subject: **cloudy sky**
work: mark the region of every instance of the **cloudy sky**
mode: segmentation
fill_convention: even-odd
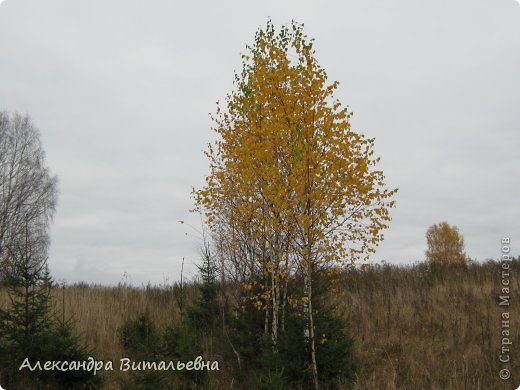
[[[520,215],[518,170],[520,163],[520,5],[514,0],[427,0],[257,1],[89,0],[5,0],[0,6],[0,110],[27,112],[41,132],[49,167],[59,178],[60,200],[51,233],[50,267],[54,277],[60,280],[112,284],[121,281],[159,284],[178,279],[183,256],[187,277],[194,277],[200,242],[200,219],[191,213],[190,189],[201,185],[209,168],[202,151],[213,138],[209,114],[231,89],[234,70],[240,69],[240,54],[252,40],[255,32],[270,16],[277,26],[296,20],[305,24],[305,32],[316,40],[317,57],[331,79],[341,82],[336,96],[354,112],[353,127],[374,138],[389,185],[400,187],[391,227],[372,262],[410,263],[424,259],[425,233],[428,226],[445,220],[457,226],[465,237],[468,255],[479,260],[499,256],[501,236],[511,237],[514,254],[520,253]]]

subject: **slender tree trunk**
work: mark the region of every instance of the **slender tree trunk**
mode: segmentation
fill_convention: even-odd
[[[312,304],[312,276],[310,263],[309,261],[308,268],[308,287],[307,291],[308,305],[309,330],[311,353],[311,365],[313,374],[313,378],[314,386],[315,390],[319,390],[318,373],[316,358],[315,338],[314,323]]]
[[[307,325],[304,330],[304,336],[310,347],[311,353],[311,366],[313,378],[314,389],[319,390],[318,371],[316,359],[315,331],[312,304],[312,265],[311,261],[310,250],[307,248],[306,255],[306,271],[304,277],[305,290],[304,295],[306,299],[304,303],[304,315],[306,319]]]
[[[285,321],[286,313],[287,295],[287,291],[288,285],[287,278],[285,278],[283,288],[282,298],[281,309],[281,333],[285,332]]]
[[[269,333],[269,326],[270,314],[270,310],[268,306],[266,305],[264,310],[265,314],[264,319],[264,335],[268,335]],[[266,277],[264,287],[266,287],[269,285],[269,281]]]
[[[271,272],[271,281],[272,283],[271,290],[273,310],[272,323],[272,340],[274,345],[276,346],[278,338],[278,325],[279,305],[278,294],[277,281],[274,266]]]

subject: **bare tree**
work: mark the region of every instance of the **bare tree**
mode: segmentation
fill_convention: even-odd
[[[57,199],[57,176],[52,176],[45,162],[45,154],[41,144],[39,130],[33,125],[29,116],[15,113],[0,112],[0,256],[1,262],[0,277],[11,269],[10,263],[11,253],[24,245],[24,236],[28,230],[35,262],[45,262],[49,240],[48,229],[55,210]]]

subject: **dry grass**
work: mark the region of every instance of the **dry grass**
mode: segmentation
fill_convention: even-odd
[[[501,314],[504,309],[497,304],[501,285],[499,266],[491,262],[481,265],[471,264],[468,269],[447,268],[432,271],[423,266],[402,268],[390,266],[371,267],[364,271],[349,272],[338,287],[340,291],[331,297],[350,325],[349,331],[356,338],[356,347],[363,364],[363,368],[355,385],[355,389],[512,389],[520,383],[520,338],[520,292],[518,279],[520,262],[515,260],[511,275],[511,338],[513,342],[512,362],[508,365],[514,377],[505,383],[496,376],[501,367],[498,357],[501,344]],[[64,306],[66,318],[72,315],[76,332],[93,351],[97,359],[118,361],[125,354],[117,340],[117,329],[127,321],[145,313],[160,327],[179,320],[178,288],[155,288],[137,289],[126,286],[108,287],[79,285],[54,290],[57,314],[61,315]],[[107,388],[115,387],[121,372],[115,370],[105,375]],[[187,286],[187,301],[193,300],[196,290],[194,286]],[[4,291],[0,296],[0,305],[6,308],[7,298]],[[222,388],[229,388],[229,384],[222,384]]]
[[[177,321],[179,317],[179,308],[175,293],[179,290],[177,286],[168,288],[150,287],[142,289],[138,289],[123,285],[116,287],[106,287],[83,284],[79,284],[62,288],[54,288],[52,292],[55,305],[55,315],[62,319],[72,319],[74,333],[80,337],[84,345],[91,349],[96,359],[105,361],[112,360],[115,368],[120,358],[127,356],[118,341],[118,330],[125,322],[146,313],[158,327]],[[114,387],[122,374],[119,370],[115,369],[109,375],[105,375],[107,389]],[[0,307],[6,308],[9,301],[6,293],[3,289],[0,294]],[[186,299],[191,299],[195,290],[193,286],[187,286],[184,290],[186,294]]]
[[[334,297],[348,320],[351,333],[356,336],[358,353],[364,365],[364,369],[357,383],[355,389],[514,389],[520,382],[520,354],[516,352],[509,367],[514,378],[505,383],[497,377],[501,367],[498,358],[501,341],[501,314],[503,310],[498,304],[501,285],[499,266],[492,262],[482,265],[472,265],[467,269],[449,267],[432,271],[424,266],[401,268],[386,266],[349,274],[344,291]],[[520,322],[520,297],[518,281],[519,265],[517,260],[511,279],[511,338],[517,352],[520,344],[519,334]]]

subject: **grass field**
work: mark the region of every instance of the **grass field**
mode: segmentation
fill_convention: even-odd
[[[468,268],[450,268],[430,269],[425,266],[400,267],[387,265],[369,267],[363,271],[351,271],[343,276],[337,290],[329,299],[337,305],[340,315],[347,319],[350,333],[355,339],[357,353],[362,363],[362,369],[354,385],[354,389],[515,389],[520,383],[520,290],[519,286],[520,262],[514,259],[510,272],[510,307],[499,306],[502,284],[500,264],[491,261],[483,264],[470,264]],[[57,315],[73,318],[75,331],[90,348],[97,359],[118,361],[126,355],[118,341],[118,328],[131,319],[146,313],[159,328],[180,319],[178,300],[179,286],[136,288],[123,285],[116,287],[102,287],[81,284],[53,290]],[[512,342],[511,361],[505,365],[499,361],[502,338],[502,314],[505,310],[510,313],[509,331]],[[220,371],[211,373],[221,388],[230,388],[232,380],[224,362],[220,362]],[[116,370],[104,372],[105,388],[117,388],[125,373]],[[197,293],[196,283],[185,285],[186,301],[192,301]],[[497,373],[505,366],[512,372],[512,378],[507,381],[500,380]],[[9,303],[4,292],[0,297],[0,304],[4,307]]]

